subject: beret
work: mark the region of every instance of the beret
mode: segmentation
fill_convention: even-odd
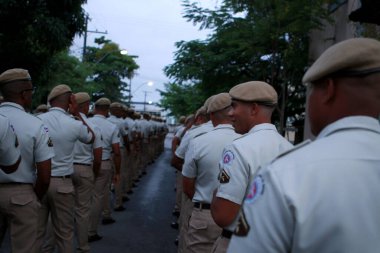
[[[211,99],[211,100],[207,109],[207,113],[210,113],[218,111],[224,109],[229,106],[231,105],[231,95],[230,97],[229,93],[221,93],[216,95]]]
[[[48,106],[45,104],[40,104],[40,105],[36,107],[36,111],[44,110],[48,110]]]
[[[207,111],[205,106],[201,106],[197,111],[195,115],[195,119],[196,118],[200,115],[206,115]]]
[[[320,79],[324,77],[336,75],[337,76],[357,76],[380,72],[380,42],[374,39],[364,38],[352,38],[354,39],[349,39],[336,44],[330,47],[325,51],[322,54],[312,65],[307,71],[303,77],[302,82],[306,84]]]
[[[232,99],[249,102],[259,102],[264,103],[268,105],[273,105],[277,104],[277,100],[278,98],[277,93],[273,87],[266,82],[258,81],[252,81],[239,84],[230,89],[229,94]]]
[[[130,111],[129,110],[129,109],[126,105],[122,105],[122,109],[126,112]]]
[[[180,116],[179,121],[179,123],[183,124],[185,122],[186,118],[186,116],[182,116],[184,115]]]
[[[98,99],[95,103],[95,105],[106,105],[110,106],[111,102],[108,98],[103,97],[103,98]]]
[[[204,104],[206,111],[206,113],[210,102],[214,95],[213,95],[211,96],[207,99],[206,100],[204,103]]]
[[[88,93],[84,92],[79,92],[75,94],[75,98],[77,103],[79,104],[83,104],[82,103],[90,101],[90,97]]]
[[[72,92],[71,88],[67,85],[63,84],[59,84],[61,85],[58,85],[53,88],[48,96],[48,101],[50,101],[55,98],[63,94],[70,92]]]
[[[31,78],[28,71],[24,69],[14,68],[15,69],[10,69],[3,72],[0,76],[0,84],[2,85],[13,82],[20,81],[31,81]]]
[[[124,106],[120,103],[118,102],[114,102],[110,104],[110,108],[118,108],[122,109],[123,107]]]

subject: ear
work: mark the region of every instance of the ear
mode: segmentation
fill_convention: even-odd
[[[337,84],[336,80],[332,79],[333,78],[329,78],[325,81],[327,81],[326,86],[322,89],[324,89],[323,94],[322,101],[320,102],[326,103],[330,103],[334,101],[336,97],[337,91]]]
[[[253,116],[257,115],[259,107],[257,104],[258,103],[252,103],[250,106],[250,115]]]

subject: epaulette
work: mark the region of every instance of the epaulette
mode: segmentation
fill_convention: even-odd
[[[209,132],[202,132],[198,134],[193,137],[193,139],[194,139],[207,133]]]
[[[295,151],[305,146],[306,146],[312,142],[310,139],[308,139],[296,145],[292,148],[286,151],[285,151],[277,156],[272,162],[278,159]]]

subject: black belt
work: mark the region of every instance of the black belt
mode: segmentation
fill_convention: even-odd
[[[71,175],[65,175],[61,176],[51,176],[51,178],[60,178],[64,179],[67,178],[71,178]]]
[[[104,161],[110,161],[110,159],[104,159],[106,160],[101,160]]]
[[[79,163],[74,163],[74,165],[78,165],[87,166],[93,166],[91,164]]]
[[[231,231],[224,229],[223,228],[222,235],[221,233],[222,237],[224,237],[230,239],[233,233]]]
[[[210,209],[211,205],[207,203],[195,202],[194,205],[195,208],[204,209]]]

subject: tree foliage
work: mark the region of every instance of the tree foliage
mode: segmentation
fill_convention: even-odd
[[[0,58],[2,59],[0,63],[0,71],[15,67],[28,69],[36,82],[42,84],[47,83],[49,77],[48,73],[44,73],[50,63],[52,56],[66,49],[70,46],[75,35],[83,32],[85,28],[85,14],[82,6],[87,0],[30,0],[26,1],[8,0],[0,0]]]
[[[174,57],[174,63],[168,66],[164,70],[168,77],[172,79],[176,85],[169,85],[164,95],[164,99],[172,93],[178,93],[178,89],[182,87],[184,92],[193,87],[199,95],[199,100],[216,93],[228,91],[231,87],[239,83],[252,80],[263,80],[273,85],[279,95],[279,104],[275,120],[281,128],[285,126],[285,118],[290,117],[298,117],[304,112],[305,90],[301,83],[303,73],[308,64],[308,32],[312,29],[321,28],[321,20],[328,19],[328,13],[323,6],[324,0],[311,1],[307,0],[224,0],[216,10],[203,9],[195,2],[188,0],[182,0],[185,11],[184,17],[202,29],[208,29],[212,31],[209,37],[203,41],[198,40],[185,42],[181,41],[176,44],[177,48]],[[189,104],[181,113],[173,108],[179,105],[164,103],[177,116],[189,112],[186,108],[192,108]],[[172,87],[176,87],[177,91],[171,91]]]
[[[129,89],[128,84],[123,80],[128,79],[132,79],[136,71],[139,67],[135,61],[134,56],[124,55],[120,53],[121,50],[117,44],[102,37],[94,41],[101,47],[88,47],[84,63],[89,64],[93,71],[92,75],[87,80],[90,85],[96,90],[93,94],[96,97],[106,96],[113,101],[125,101],[126,103],[129,93]]]

